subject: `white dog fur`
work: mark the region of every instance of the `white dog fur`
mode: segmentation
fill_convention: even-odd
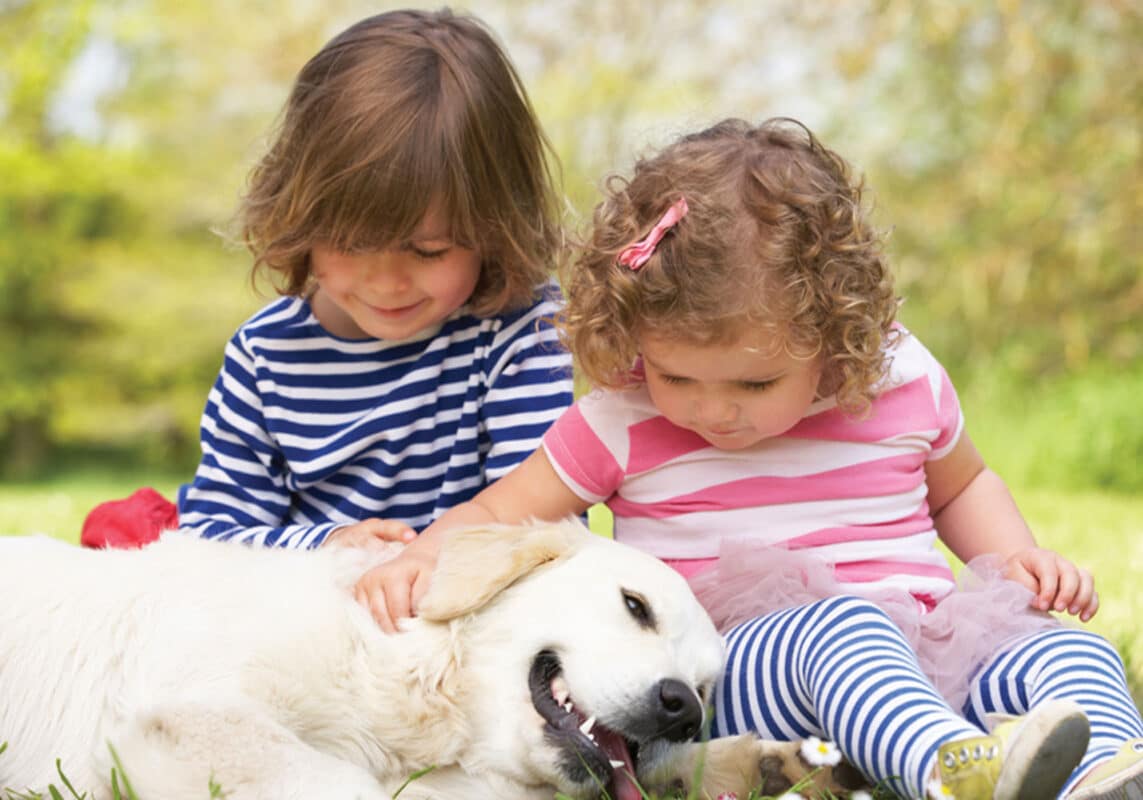
[[[44,791],[57,778],[56,758],[76,789],[108,798],[112,744],[135,791],[142,799],[206,798],[211,780],[231,798],[389,798],[414,772],[435,764],[436,769],[411,784],[401,796],[552,797],[552,786],[574,796],[594,795],[590,783],[570,778],[529,696],[529,671],[540,650],[557,653],[576,708],[605,724],[646,706],[651,691],[668,677],[707,697],[721,664],[721,640],[681,579],[654,559],[567,524],[468,531],[452,537],[416,620],[406,621],[401,634],[386,636],[351,598],[350,588],[362,571],[391,552],[338,549],[292,552],[207,542],[171,533],[142,551],[87,551],[40,537],[0,539],[0,743],[0,788]],[[627,605],[639,598],[654,620],[643,625]]]
[[[283,551],[204,541],[172,533],[140,551],[89,551],[41,537],[0,539],[0,725],[0,789],[42,792],[59,781],[56,759],[75,788],[96,800],[109,798],[114,753],[140,800],[206,800],[213,783],[230,800],[389,798],[417,771],[435,767],[402,790],[401,798],[551,798],[556,790],[577,798],[598,795],[595,773],[616,798],[638,795],[620,767],[612,784],[608,761],[625,759],[633,742],[642,786],[688,786],[701,750],[690,744],[722,664],[722,642],[683,579],[656,559],[587,532],[577,521],[554,524],[461,531],[450,538],[417,618],[402,622],[402,632],[386,636],[350,595],[362,570],[392,555],[392,549]],[[761,779],[759,764],[791,747],[739,736],[705,752],[709,790],[745,793]],[[593,716],[601,752],[577,728]],[[551,692],[569,691],[572,711],[557,710]]]

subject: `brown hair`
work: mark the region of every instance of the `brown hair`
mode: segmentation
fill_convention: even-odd
[[[773,119],[756,126],[730,118],[700,132],[685,136],[653,157],[637,160],[630,180],[613,174],[605,183],[605,199],[595,208],[591,230],[579,256],[564,271],[563,284],[568,303],[562,322],[563,335],[582,374],[595,385],[614,388],[630,384],[640,335],[651,334],[705,345],[728,341],[750,328],[773,334],[792,356],[822,359],[823,387],[836,394],[840,407],[858,415],[866,410],[887,370],[884,346],[895,334],[893,327],[898,302],[882,250],[882,238],[868,223],[862,204],[863,182],[853,179],[846,163],[796,120]],[[677,198],[686,197],[690,212],[666,235],[645,265],[636,271],[617,263],[618,252],[645,235]]]
[[[253,169],[239,212],[242,240],[254,255],[253,276],[265,270],[282,294],[303,295],[310,283],[310,249],[319,242],[340,250],[384,249],[409,237],[434,201],[449,224],[451,238],[459,245],[476,249],[481,257],[481,274],[470,303],[475,314],[486,315],[525,305],[550,273],[562,242],[558,202],[548,161],[556,163],[517,73],[489,30],[478,19],[443,11],[397,10],[361,20],[332,39],[304,66],[296,80],[269,150]]]

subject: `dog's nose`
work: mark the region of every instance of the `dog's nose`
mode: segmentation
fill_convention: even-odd
[[[692,740],[699,732],[703,717],[703,708],[693,690],[683,682],[673,679],[664,679],[658,683],[658,711],[660,735],[669,740],[678,742]]]

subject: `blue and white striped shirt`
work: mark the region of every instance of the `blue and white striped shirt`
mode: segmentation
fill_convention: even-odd
[[[420,530],[449,508],[468,499],[537,449],[545,430],[572,402],[571,356],[562,348],[549,318],[558,308],[558,290],[551,286],[544,299],[523,310],[486,318],[473,317],[464,307],[424,337],[398,342],[342,339],[325,332],[304,298],[286,297],[269,304],[240,327],[225,349],[223,368],[208,398],[201,425],[202,458],[193,481],[179,493],[179,527],[207,538],[234,539],[255,544],[305,548],[317,547],[333,529],[371,517],[400,520]]]

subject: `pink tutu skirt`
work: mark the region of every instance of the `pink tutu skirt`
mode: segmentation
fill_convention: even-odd
[[[904,590],[873,589],[860,593],[837,582],[831,565],[808,552],[761,546],[744,539],[724,541],[717,562],[711,567],[688,578],[692,588],[722,634],[744,621],[786,608],[793,607],[844,594],[864,596],[885,611],[912,646],[921,668],[952,708],[961,711],[968,696],[970,678],[983,665],[1017,639],[1033,633],[1063,625],[1056,617],[1029,607],[1034,594],[1020,584],[1002,577],[1000,560],[990,556],[977,557],[961,571],[956,589],[929,609]]]

